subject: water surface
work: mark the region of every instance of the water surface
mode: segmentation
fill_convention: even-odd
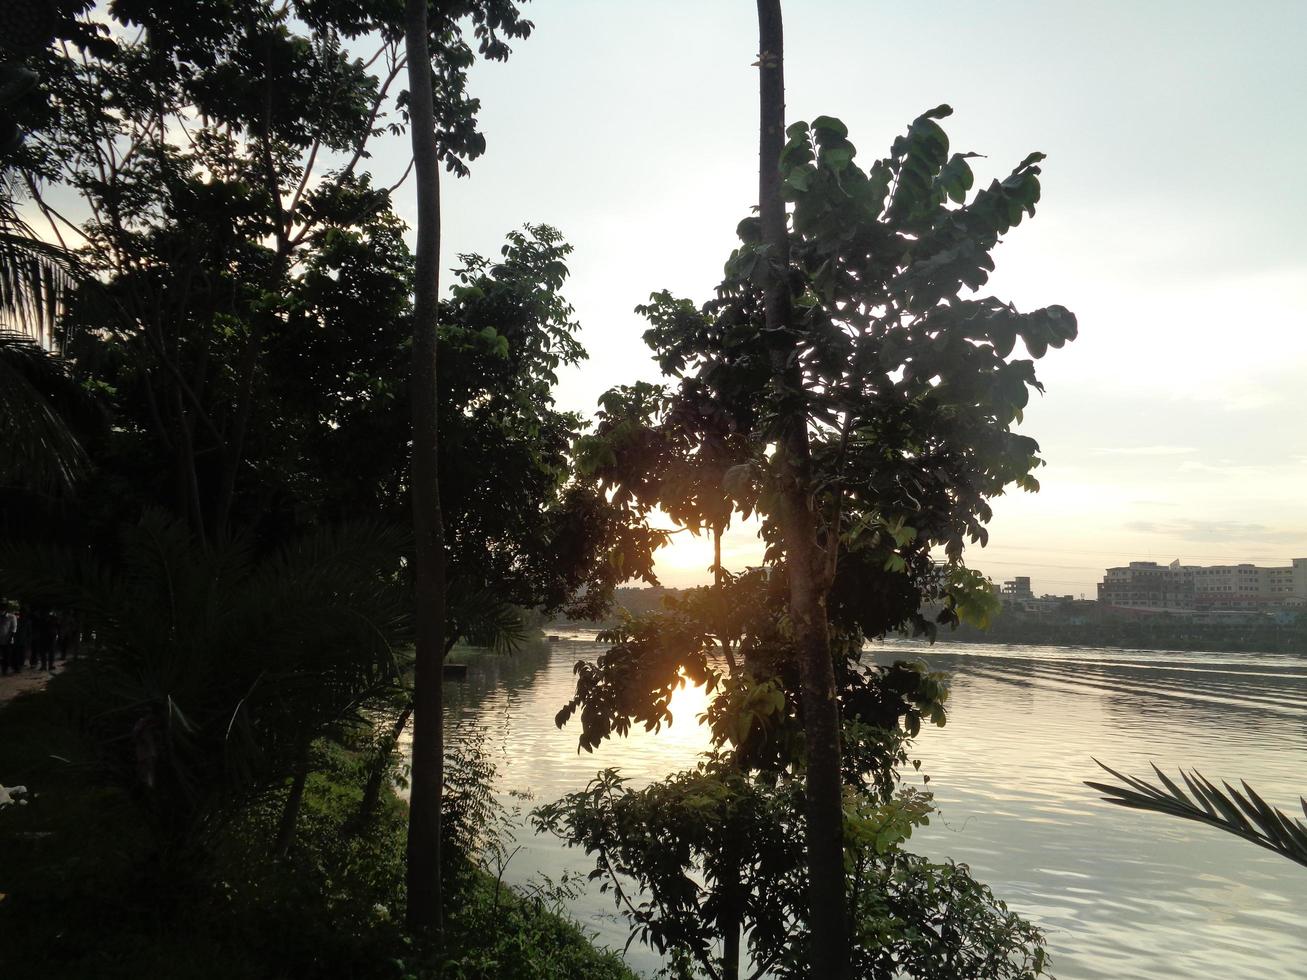
[[[873,651],[882,660],[920,656],[954,676],[948,727],[924,731],[916,746],[943,814],[910,843],[919,853],[966,862],[1002,899],[1047,930],[1056,975],[1062,978],[1307,978],[1307,868],[1195,823],[1108,806],[1081,782],[1099,777],[1093,756],[1123,771],[1145,775],[1150,760],[1173,772],[1178,766],[1197,767],[1211,778],[1246,779],[1270,802],[1288,810],[1307,789],[1307,657],[979,645],[939,647],[892,642]],[[706,700],[693,688],[676,695],[671,728],[609,741],[594,754],[576,752],[578,728],[556,729],[552,718],[572,693],[574,661],[600,653],[590,634],[568,633],[547,652],[473,660],[466,682],[447,685],[450,725],[454,730],[482,729],[499,769],[501,798],[509,807],[524,807],[508,790],[528,790],[539,803],[582,788],[600,767],[620,767],[637,785],[693,764],[705,741],[696,719]],[[521,828],[505,879],[516,884],[592,868],[583,854]],[[597,886],[571,904],[571,912],[607,945],[622,948],[628,931]],[[632,944],[626,958],[635,968],[652,973],[660,961],[651,951]]]

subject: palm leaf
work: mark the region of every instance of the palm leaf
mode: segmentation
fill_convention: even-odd
[[[89,398],[68,373],[62,361],[25,335],[12,330],[0,329],[0,443],[5,447],[0,456],[0,484],[22,486],[39,489],[67,489],[87,470],[87,456],[67,421],[65,408],[72,408],[78,414],[83,414]]]
[[[455,587],[449,590],[449,609],[450,619],[461,637],[474,646],[488,648],[501,655],[514,654],[529,640],[531,632],[525,624],[520,608],[501,599],[490,589],[461,590]]]
[[[70,408],[74,417],[83,414],[89,399],[69,376],[64,363],[54,352],[63,346],[57,332],[67,299],[80,283],[89,281],[73,253],[58,245],[40,240],[19,215],[14,199],[12,174],[0,171],[0,442],[6,449],[0,456],[0,482],[39,490],[68,488],[86,468],[86,456],[67,422]]]
[[[47,348],[56,346],[58,321],[66,299],[75,286],[76,281],[64,253],[57,247],[0,229],[0,324],[9,329],[21,333]]]
[[[1307,825],[1272,807],[1244,781],[1241,792],[1225,782],[1222,789],[1196,771],[1180,772],[1192,795],[1193,799],[1154,765],[1161,787],[1155,786],[1141,779],[1122,774],[1095,759],[1095,763],[1125,785],[1119,785],[1086,781],[1085,785],[1103,794],[1103,801],[1126,807],[1171,815],[1200,822],[1226,831],[1307,867]],[[1307,815],[1307,799],[1300,798],[1303,809]]]
[[[0,328],[25,335],[39,345],[48,349],[56,347],[56,330],[67,299],[82,277],[79,273],[76,256],[63,247],[41,240],[21,218],[15,205],[11,177],[0,174]]]

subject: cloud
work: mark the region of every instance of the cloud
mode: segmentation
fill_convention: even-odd
[[[1155,446],[1129,447],[1110,448],[1104,447],[1090,449],[1091,453],[1099,455],[1140,456],[1172,456],[1196,453],[1198,451],[1195,447],[1181,446],[1157,445]]]
[[[1219,520],[1204,520],[1182,519],[1168,522],[1132,521],[1125,525],[1126,529],[1138,533],[1164,535],[1189,541],[1210,542],[1255,542],[1284,545],[1307,541],[1307,531],[1275,528],[1259,523]]]

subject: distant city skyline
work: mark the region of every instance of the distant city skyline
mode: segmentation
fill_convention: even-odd
[[[834,114],[846,120],[863,164],[883,153],[914,116],[943,101],[956,109],[946,125],[955,149],[978,151],[978,177],[1002,176],[1032,149],[1048,153],[1038,214],[1000,245],[991,293],[1024,309],[1061,302],[1079,315],[1081,338],[1038,363],[1048,394],[1032,403],[1021,431],[1038,438],[1049,465],[1038,473],[1044,491],[997,500],[989,548],[968,550],[968,562],[997,580],[1030,574],[1036,591],[1091,595],[1104,568],[1132,560],[1281,563],[1307,552],[1307,395],[1307,278],[1301,162],[1307,155],[1307,124],[1284,95],[1307,90],[1300,40],[1307,35],[1307,3],[1038,3],[898,5],[810,0],[786,7],[789,118]],[[590,417],[607,386],[658,376],[639,338],[645,326],[631,309],[661,287],[701,302],[710,295],[756,193],[756,42],[753,4],[666,2],[657,7],[570,0],[527,8],[538,29],[504,65],[477,66],[472,81],[489,147],[469,180],[445,179],[443,267],[456,266],[458,252],[496,254],[506,232],[528,221],[556,224],[576,247],[567,294],[576,307],[591,361],[562,377],[559,402]],[[658,567],[668,586],[706,581],[711,548],[682,534]],[[379,178],[398,175],[409,159],[402,140],[385,140],[371,163]],[[746,528],[728,541],[727,562],[747,565],[759,553]],[[401,216],[412,218],[407,184],[395,197]]]

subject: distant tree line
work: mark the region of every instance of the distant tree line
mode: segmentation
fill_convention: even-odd
[[[995,616],[985,630],[964,624],[947,639],[951,643],[1007,643],[1191,651],[1293,653],[1307,652],[1307,619],[1301,618],[1294,622],[1281,622],[1268,619],[1239,623],[1193,622],[1177,617],[1122,617],[1100,612],[1091,617],[1025,616],[1009,610]]]

